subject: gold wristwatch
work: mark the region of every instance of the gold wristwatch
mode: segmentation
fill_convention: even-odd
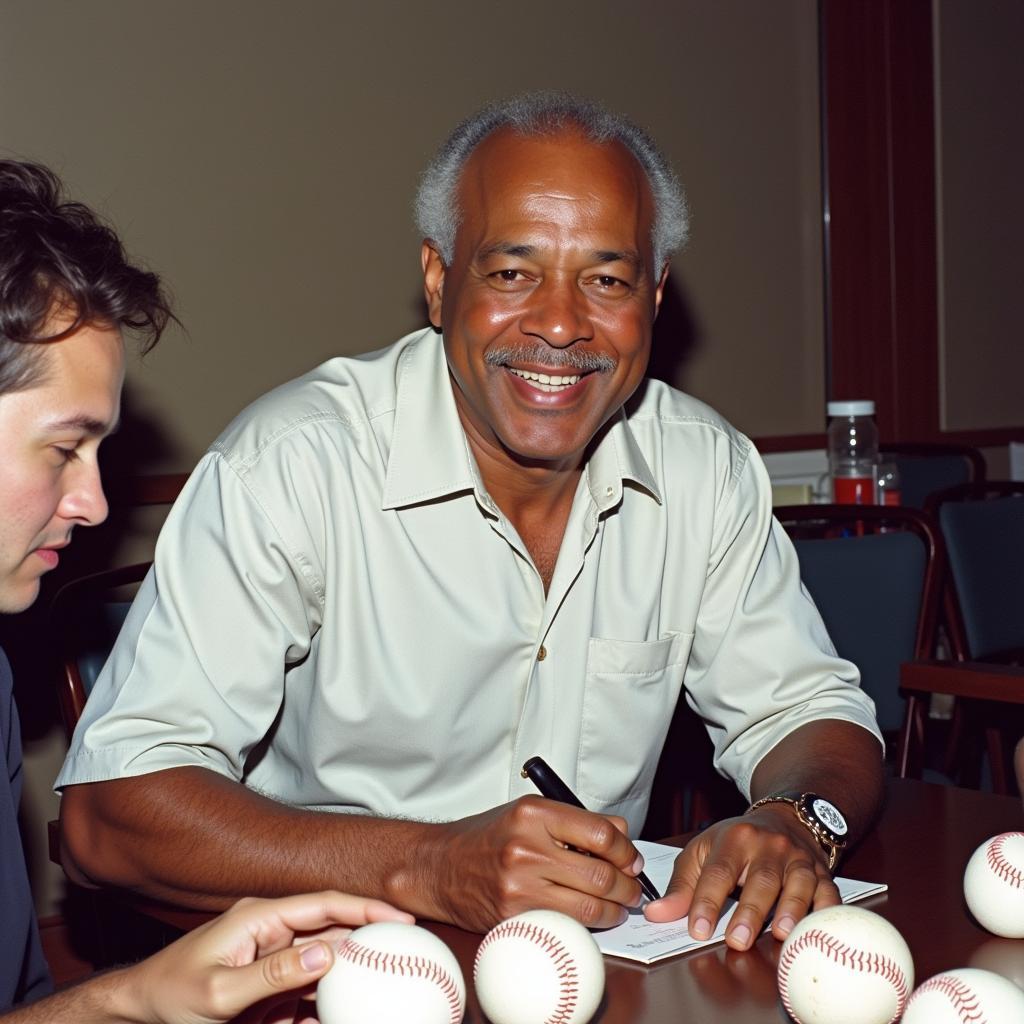
[[[785,803],[793,808],[799,821],[810,831],[827,855],[829,871],[833,871],[840,856],[847,844],[848,826],[845,818],[835,805],[825,798],[810,792],[789,791],[765,796],[751,805],[746,813],[770,803]]]

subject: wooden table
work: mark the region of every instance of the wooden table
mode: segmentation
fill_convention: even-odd
[[[887,918],[899,929],[913,952],[918,983],[941,970],[965,966],[983,967],[1005,975],[1024,987],[1024,941],[994,938],[973,922],[962,898],[962,874],[970,854],[985,839],[1000,832],[1024,829],[1024,808],[1018,799],[908,780],[894,780],[890,785],[886,806],[877,828],[839,867],[843,876],[888,883],[889,891],[860,903]],[[647,966],[607,957],[607,990],[594,1024],[705,1024],[721,1021],[731,1024],[778,1024],[789,1019],[778,1001],[775,976],[780,944],[766,933],[748,953],[738,953],[720,945]],[[472,991],[472,963],[480,937],[450,926],[428,925],[454,950],[464,970],[469,990],[465,1024],[485,1023]]]
[[[888,883],[889,891],[859,903],[889,919],[900,931],[913,953],[917,983],[942,970],[965,966],[983,967],[1005,975],[1024,987],[1024,941],[992,937],[972,921],[962,896],[962,873],[971,854],[982,841],[1000,832],[1024,829],[1024,808],[1019,799],[909,780],[893,780],[889,786],[886,805],[876,829],[839,866],[844,877]],[[740,954],[721,944],[648,966],[606,957],[607,979],[605,996],[593,1024],[715,1024],[781,1024],[789,1019],[778,1001],[775,974],[781,944],[765,933],[750,951]],[[450,926],[421,922],[445,941],[456,954],[468,983],[466,1024],[486,1024],[472,990],[472,965],[481,936]],[[187,930],[211,915],[159,907],[139,901],[133,905],[161,920]]]

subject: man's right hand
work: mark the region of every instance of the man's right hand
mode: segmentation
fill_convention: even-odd
[[[484,932],[500,921],[530,909],[551,909],[567,914],[589,927],[611,927],[624,921],[628,908],[640,905],[642,892],[635,876],[643,869],[643,861],[628,837],[624,818],[604,816],[540,797],[526,796],[506,805],[439,827],[438,841],[427,860],[437,917],[473,931]]]
[[[220,911],[245,894],[272,898],[330,887],[386,901],[421,918],[451,923],[479,932],[530,908],[559,910],[588,926],[609,927],[623,920],[626,908],[639,905],[641,890],[635,877],[643,866],[627,835],[625,821],[532,795],[454,822],[426,822],[289,807],[209,770],[192,766],[65,788],[61,811],[62,857],[68,871],[85,884],[117,886],[177,906]]]

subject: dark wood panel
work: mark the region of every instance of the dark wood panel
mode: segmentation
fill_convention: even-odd
[[[822,120],[826,175],[825,188],[829,294],[829,396],[836,399],[875,398],[881,437],[911,440],[932,437],[938,425],[938,392],[934,140],[931,19],[930,0],[863,0],[821,0]]]
[[[890,181],[892,214],[892,310],[894,333],[891,364],[892,437],[908,440],[930,438],[939,427],[939,382],[935,130],[932,13],[930,0],[900,1],[887,3],[889,38]]]
[[[890,404],[879,386],[887,375],[883,364],[892,341],[888,157],[887,78],[884,5],[874,2],[855,4],[826,0],[821,5],[822,124],[825,173],[825,229],[827,236],[829,295],[828,321],[829,355],[828,398],[837,399],[873,397],[878,404],[880,424],[887,426]]]
[[[882,441],[946,440],[979,445],[1004,443],[1021,438],[1024,427],[942,433],[940,421],[939,315],[934,48],[931,0],[820,0],[824,193],[829,398],[875,398]]]

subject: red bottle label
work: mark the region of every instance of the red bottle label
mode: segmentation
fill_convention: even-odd
[[[833,501],[837,504],[869,505],[875,503],[875,483],[873,477],[833,477]]]

